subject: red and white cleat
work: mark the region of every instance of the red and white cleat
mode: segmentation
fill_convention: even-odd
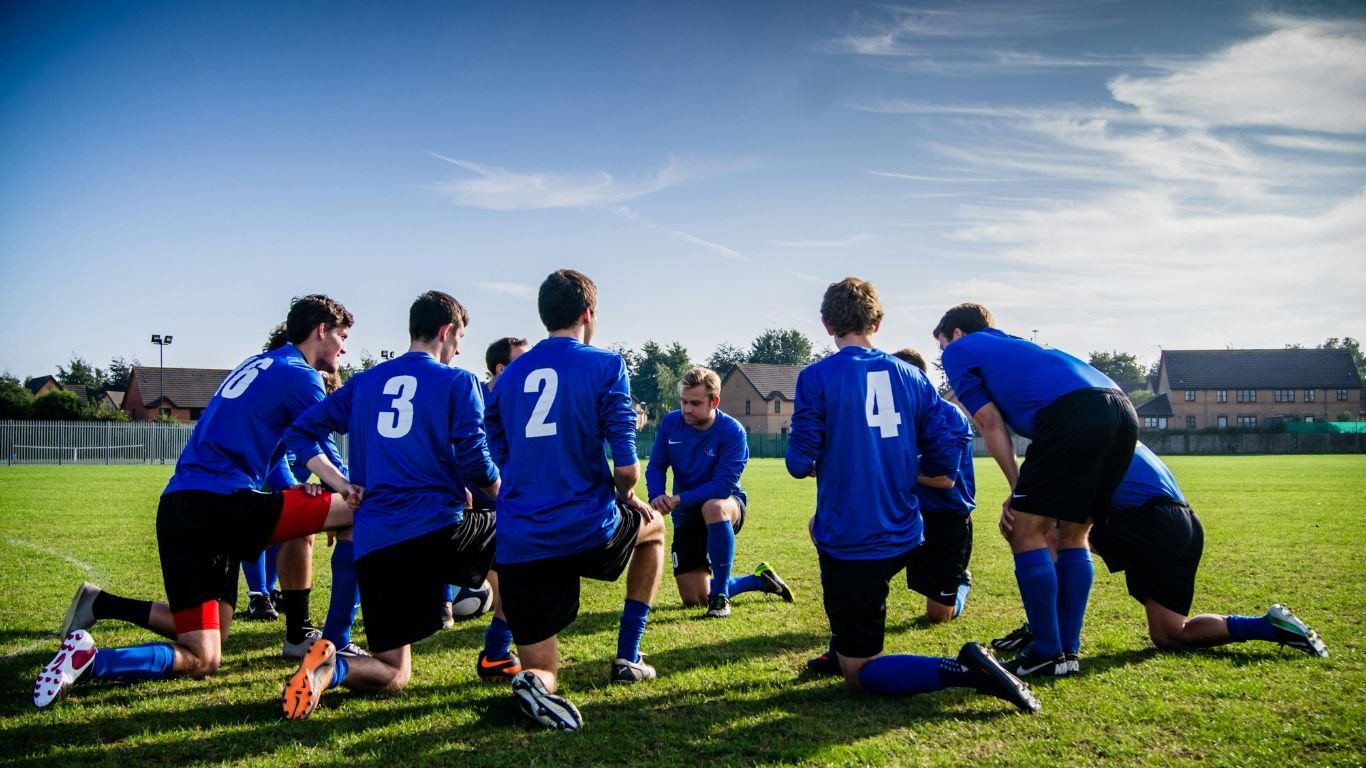
[[[66,636],[58,653],[42,670],[36,680],[33,691],[33,702],[36,707],[46,707],[64,695],[89,671],[97,652],[94,641],[90,634],[84,630],[76,630]]]

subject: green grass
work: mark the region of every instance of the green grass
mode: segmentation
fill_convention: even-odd
[[[1085,631],[1082,677],[1035,685],[1044,711],[1024,717],[994,699],[950,691],[897,700],[847,693],[837,681],[805,677],[802,662],[823,648],[826,634],[815,554],[805,535],[815,484],[788,479],[779,460],[754,460],[745,475],[752,513],[737,543],[737,567],[768,559],[797,591],[795,606],[764,596],[740,595],[730,620],[705,622],[681,606],[667,574],[643,645],[661,674],[655,683],[619,688],[606,683],[623,586],[586,582],[581,618],[562,636],[562,690],[580,706],[587,724],[577,736],[524,727],[505,688],[478,683],[473,667],[485,623],[464,623],[416,646],[413,683],[397,695],[375,699],[334,690],[307,722],[281,722],[276,696],[294,666],[278,657],[283,625],[235,623],[222,670],[211,680],[82,686],[54,707],[37,712],[29,701],[33,677],[55,648],[54,630],[77,583],[85,577],[123,594],[158,598],[162,591],[154,537],[154,506],[170,467],[0,467],[0,762],[12,765],[299,765],[392,766],[420,764],[541,765],[941,764],[946,765],[1298,765],[1361,764],[1366,754],[1366,670],[1361,639],[1366,621],[1366,456],[1176,457],[1169,462],[1206,526],[1207,538],[1194,611],[1260,615],[1271,602],[1283,601],[1323,634],[1334,656],[1324,661],[1257,642],[1192,653],[1156,653],[1147,641],[1141,608],[1126,595],[1122,577],[1099,572]],[[979,461],[980,497],[972,598],[962,619],[934,628],[916,620],[924,601],[893,582],[887,651],[953,656],[964,641],[1000,636],[1022,620],[1009,555],[992,524],[1005,487],[991,461]],[[143,630],[110,622],[93,631],[101,646],[151,641]],[[329,578],[326,547],[318,546],[313,614],[321,621]]]

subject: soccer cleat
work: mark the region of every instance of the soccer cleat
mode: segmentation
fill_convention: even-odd
[[[843,674],[838,661],[835,655],[828,651],[818,656],[808,660],[806,663],[807,670],[817,675],[832,676],[837,676]]]
[[[84,630],[77,630],[65,636],[58,653],[42,670],[36,679],[33,691],[33,702],[36,707],[46,707],[66,694],[90,669],[97,651],[92,637]]]
[[[643,653],[639,661],[629,661],[620,657],[614,660],[610,678],[612,683],[635,683],[655,679],[656,671],[654,667],[644,662]]]
[[[453,603],[450,601],[443,601],[441,611],[441,628],[446,629],[453,628],[455,623],[453,611]]]
[[[1068,652],[1064,653],[1065,667],[1064,676],[1079,675],[1081,670],[1080,667],[1079,654],[1075,653]]]
[[[583,719],[576,707],[563,697],[550,693],[541,680],[531,670],[524,670],[513,677],[511,685],[515,697],[521,710],[525,715],[543,726],[558,730],[577,731],[583,726]]]
[[[89,629],[96,621],[93,612],[93,603],[102,590],[97,586],[88,582],[83,582],[78,588],[67,610],[59,630],[58,637],[65,639],[74,631]]]
[[[478,653],[477,668],[477,673],[480,679],[489,682],[501,682],[509,680],[521,671],[519,658],[514,654],[510,652],[506,658],[498,660],[489,659],[486,651],[482,650]]]
[[[371,657],[370,653],[354,642],[348,642],[347,644],[337,649],[337,655],[350,658],[361,657]]]
[[[724,618],[731,615],[730,599],[725,595],[714,595],[709,599],[707,611],[704,613],[703,618],[711,619]]]
[[[784,581],[767,562],[760,562],[753,573],[764,581],[764,593],[778,595],[786,602],[791,603],[795,601],[792,591]]]
[[[336,664],[337,649],[331,641],[319,639],[311,643],[303,657],[299,668],[286,684],[283,695],[283,714],[286,719],[300,719],[309,716],[318,706],[323,694],[331,683]]]
[[[990,646],[997,651],[1019,651],[1026,647],[1032,642],[1033,636],[1028,623],[1026,622],[1005,636],[990,641]]]
[[[243,620],[254,621],[276,621],[279,617],[278,612],[267,595],[252,592],[249,596],[248,608],[242,615]]]
[[[1310,655],[1325,658],[1329,657],[1329,652],[1319,635],[1282,604],[1274,604],[1269,609],[1266,616],[1272,626],[1278,640],[1282,645],[1291,647]]]
[[[301,642],[296,643],[292,643],[286,638],[283,645],[282,656],[286,658],[297,659],[303,659],[306,655],[312,643],[321,639],[322,635],[321,630],[311,627],[307,627],[304,638]]]
[[[1028,713],[1038,712],[1040,705],[1027,684],[1014,675],[991,654],[990,650],[980,643],[970,642],[963,646],[958,655],[957,660],[972,676],[974,687],[978,692],[991,695],[1014,704],[1020,711]]]
[[[269,593],[270,602],[277,612],[282,614],[284,611],[284,600],[282,591],[278,589],[272,589]]]
[[[1064,654],[1048,659],[1033,659],[1022,653],[1013,660],[1004,663],[1003,667],[1012,674],[1019,678],[1034,677],[1066,677],[1069,673],[1069,664]]]

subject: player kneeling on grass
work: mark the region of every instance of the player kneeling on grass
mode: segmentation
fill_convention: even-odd
[[[739,482],[748,459],[748,446],[744,428],[733,418],[719,409],[720,379],[714,371],[702,367],[690,369],[680,381],[681,408],[666,415],[660,423],[646,473],[650,506],[662,514],[671,514],[674,525],[672,548],[674,574],[684,606],[707,605],[705,618],[723,618],[731,614],[730,598],[743,592],[760,591],[781,596],[786,602],[793,602],[792,592],[769,564],[761,562],[753,575],[732,578],[736,536],[745,522],[747,498]],[[666,471],[672,466],[674,474],[673,496],[665,492]]]
[[[490,441],[504,472],[504,490],[498,500],[498,570],[501,600],[525,669],[512,680],[513,693],[522,712],[542,726],[577,731],[584,721],[574,704],[556,693],[558,664],[557,635],[578,616],[581,577],[614,582],[626,571],[626,593],[610,680],[615,683],[633,683],[655,678],[655,669],[643,661],[639,648],[660,575],[664,534],[662,518],[633,494],[639,471],[635,448],[635,422],[624,361],[620,355],[588,346],[596,328],[597,288],[583,273],[561,269],[547,277],[538,290],[538,312],[550,335],[511,363],[490,397],[488,415]],[[610,446],[615,469],[609,469],[604,441]]]
[[[403,689],[411,676],[411,644],[440,630],[446,584],[478,585],[484,582],[494,554],[494,518],[465,509],[465,482],[497,496],[500,476],[490,457],[484,426],[484,407],[480,384],[474,374],[448,365],[457,354],[469,319],[466,311],[451,295],[431,290],[419,296],[410,309],[410,348],[407,353],[355,375],[336,393],[304,414],[286,431],[285,443],[323,482],[345,488],[347,483],[316,443],[328,433],[349,433],[352,477],[373,489],[355,513],[355,564],[371,657],[340,657],[332,641],[315,640],[285,690],[283,707],[286,718],[304,718],[316,708],[325,689],[341,685],[368,693]],[[498,673],[517,672],[518,661],[506,645],[488,651],[490,658],[504,660]]]
[[[890,695],[907,695],[964,686],[1008,701],[1027,713],[1039,707],[1028,686],[1004,669],[980,643],[966,643],[956,659],[906,655],[882,655],[890,578],[909,565],[922,539],[922,521],[912,487],[919,475],[938,476],[956,473],[962,445],[945,422],[939,394],[920,370],[874,348],[873,338],[884,315],[872,284],[850,277],[828,287],[821,304],[821,319],[839,351],[800,372],[785,464],[794,478],[817,477],[817,503],[811,529],[820,560],[824,606],[830,621],[838,663],[849,687]]]
[[[32,693],[35,706],[49,706],[78,681],[89,679],[142,680],[184,676],[202,678],[217,671],[236,602],[239,560],[256,558],[268,545],[351,525],[353,507],[361,501],[361,487],[347,485],[340,494],[323,493],[318,486],[297,487],[270,494],[259,492],[285,429],[296,416],[325,397],[319,371],[336,371],[353,318],[342,305],[321,294],[294,300],[286,321],[289,345],[247,359],[225,379],[196,425],[157,507],[157,542],[168,603],[131,600],[83,583],[63,620],[61,651],[41,670]],[[120,619],[152,630],[175,641],[97,650],[88,628],[100,619]]]
[[[1193,600],[1196,574],[1203,549],[1204,536],[1202,524],[1187,503],[1170,470],[1150,449],[1140,443],[1106,515],[1097,520],[1090,534],[1091,547],[1102,557],[1111,572],[1125,571],[1128,593],[1145,607],[1150,636],[1156,647],[1167,650],[1209,647],[1252,640],[1277,642],[1313,656],[1328,657],[1328,650],[1318,634],[1281,604],[1273,604],[1264,616],[1229,616],[1203,614],[1188,618]],[[1015,649],[1029,644],[1029,624],[991,643],[998,649]]]

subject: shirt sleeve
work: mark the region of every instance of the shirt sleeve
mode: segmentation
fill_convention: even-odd
[[[478,488],[487,487],[499,479],[499,472],[491,457],[484,425],[484,402],[481,385],[473,374],[458,376],[453,381],[451,392],[452,398],[451,407],[452,419],[450,439],[463,481]]]
[[[619,467],[638,463],[635,447],[635,413],[631,406],[629,383],[623,358],[619,355],[613,355],[616,364],[615,376],[599,400],[599,420],[611,449],[614,466]]]
[[[273,491],[285,490],[299,483],[292,472],[289,461],[289,455],[281,443],[276,449],[273,455],[271,467],[267,475],[266,482],[267,487]]]
[[[667,416],[661,420],[650,455],[646,470],[647,498],[652,499],[665,493],[666,485],[666,472],[670,464],[667,449],[667,440],[666,433],[670,420]]]
[[[966,340],[950,343],[945,349],[941,359],[947,377],[956,397],[964,406],[969,414],[975,414],[983,407],[992,401],[977,368],[971,365],[971,350],[961,347]]]
[[[920,455],[919,473],[931,477],[956,475],[965,436],[954,430],[943,407],[954,407],[943,400],[933,386],[922,375],[911,379],[916,398],[920,406],[916,424],[917,448]]]
[[[713,476],[709,481],[698,487],[679,494],[681,505],[685,507],[691,507],[712,499],[724,499],[733,495],[738,491],[740,478],[745,468],[748,456],[748,445],[742,428],[737,423],[726,421],[726,430],[721,437],[718,447],[718,459]]]
[[[508,451],[508,446],[498,403],[500,394],[504,391],[504,379],[500,379],[489,396],[485,404],[484,422],[491,458],[497,466],[506,466]]]
[[[824,400],[818,376],[809,366],[799,373],[796,387],[794,411],[789,428],[789,440],[785,458],[787,470],[793,477],[802,478],[809,475],[822,451],[824,444]]]
[[[294,454],[297,461],[306,465],[313,457],[324,453],[321,443],[333,432],[345,433],[348,429],[354,386],[349,382],[331,396],[324,396],[320,386],[318,390],[320,399],[295,419],[284,435],[285,448]]]

